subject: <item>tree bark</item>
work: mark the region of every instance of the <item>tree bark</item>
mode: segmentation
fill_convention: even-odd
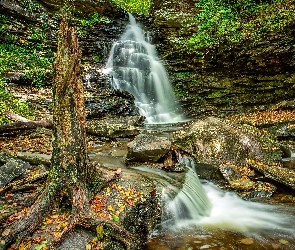
[[[58,238],[55,241],[58,245],[64,238],[67,233],[77,226],[92,227],[99,224],[103,226],[111,229],[112,235],[111,236],[123,244],[128,249],[137,249],[138,244],[134,237],[116,222],[98,218],[96,214],[91,210],[89,202],[90,198],[90,194],[87,183],[91,182],[90,170],[94,172],[86,162],[86,120],[82,80],[80,72],[80,57],[81,53],[78,47],[77,36],[73,28],[68,26],[65,18],[61,22],[58,37],[58,48],[56,60],[54,64],[55,76],[53,83],[53,150],[51,162],[52,164],[46,183],[44,190],[26,214],[5,231],[9,233],[0,239],[1,244],[0,249],[5,249],[15,240],[19,242],[32,233],[41,223],[45,214],[49,209],[54,200],[61,200],[62,197],[66,197],[72,204],[71,218],[69,223]],[[106,183],[119,177],[122,171],[118,169],[115,173],[99,177],[102,183]]]

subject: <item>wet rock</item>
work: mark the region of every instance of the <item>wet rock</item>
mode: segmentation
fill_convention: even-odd
[[[88,66],[85,70],[85,74],[83,77],[83,83],[85,87],[91,91],[91,90],[95,91],[94,90],[102,88],[111,88],[111,84],[110,77],[104,74],[103,73],[102,71],[103,65],[98,65],[100,66],[94,65],[90,66],[92,67]]]
[[[143,125],[144,117],[140,116],[128,116],[124,117],[114,117],[106,118],[99,120],[92,120],[88,122],[87,121],[87,125],[86,129],[88,133],[93,134],[99,137],[113,138],[124,137],[124,138],[131,137],[135,136],[139,134],[143,128]]]
[[[279,146],[274,137],[251,126],[243,124],[243,125],[223,119],[209,117],[209,118],[193,122],[187,130],[174,133],[174,142],[178,147],[192,155],[195,159],[197,163],[208,164],[217,166],[226,161],[231,162],[235,165],[245,166],[247,159],[254,159],[269,164],[281,162],[282,157],[282,153]]]
[[[272,196],[276,191],[277,190],[276,186],[270,183],[258,181],[256,184],[255,189],[248,192],[246,192],[240,193],[240,195],[243,199],[248,200],[259,200],[262,198],[268,198]]]
[[[140,134],[131,142],[127,144],[128,150],[127,156],[126,160],[129,162],[157,162],[169,151],[171,146],[171,142],[167,137],[163,137],[157,136],[150,134]]]
[[[278,163],[270,164],[266,164],[263,162],[251,160],[246,161],[250,167],[264,174],[265,177],[272,179],[287,186],[293,188],[291,189],[295,189],[295,171],[290,169],[284,168]]]
[[[219,169],[222,174],[226,180],[230,182],[231,181],[236,180],[241,178],[241,174],[238,170],[237,167],[229,162],[226,162],[219,165]]]
[[[249,179],[247,178],[240,178],[235,180],[229,181],[230,187],[236,190],[241,191],[246,191],[251,190],[255,188],[257,184]]]
[[[0,167],[0,187],[2,187],[4,186],[14,179],[19,176],[27,169],[31,167],[30,164],[19,159],[17,159],[13,157],[5,156],[6,160],[5,158],[6,163]]]
[[[173,172],[184,172],[186,169],[187,168],[185,164],[181,163],[176,163],[172,165],[164,165],[162,169],[166,171]]]
[[[246,176],[244,175],[243,177],[241,171],[238,166],[235,165],[230,162],[225,162],[218,166],[220,171],[223,176],[227,181],[230,185],[230,187],[236,190],[242,191],[251,190],[255,188],[256,187],[256,183],[252,181]]]
[[[295,171],[288,169],[282,167],[282,157],[283,153],[280,149],[280,144],[276,141],[274,136],[251,126],[239,124],[211,117],[206,119],[194,122],[187,131],[181,131],[175,134],[175,139],[174,143],[183,150],[191,154],[195,158],[196,163],[207,164],[213,166],[219,166],[222,162],[227,161],[231,162],[235,165],[243,166],[247,166],[261,173],[266,177],[279,182],[294,189],[295,189]]]
[[[127,92],[122,90],[112,89],[99,88],[88,92],[89,94],[85,101],[86,115],[88,119],[99,118],[112,115],[115,116],[139,116],[139,112],[138,108],[134,105],[134,97]]]

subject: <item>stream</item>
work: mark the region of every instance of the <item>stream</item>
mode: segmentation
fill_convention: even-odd
[[[178,250],[217,249],[225,250],[246,249],[285,249],[290,250],[294,249],[295,243],[295,208],[294,203],[282,203],[279,196],[288,194],[288,192],[281,192],[263,202],[256,202],[243,200],[233,192],[226,191],[222,190],[211,182],[204,180],[200,180],[194,170],[194,161],[190,158],[184,156],[180,156],[180,161],[185,163],[188,168],[185,182],[181,189],[177,184],[172,185],[173,181],[177,183],[177,180],[172,180],[168,172],[155,168],[151,168],[142,165],[134,168],[137,171],[141,171],[153,175],[163,190],[162,195],[162,221],[154,230],[144,250]],[[121,139],[115,146],[110,142],[105,143],[101,145],[95,145],[89,159],[97,161],[109,168],[115,168],[119,167],[126,171],[133,171],[132,168],[126,167],[125,159],[127,152],[127,145],[129,141]],[[179,194],[176,196],[170,197],[171,190]],[[164,132],[169,137],[171,132]],[[171,130],[170,126],[167,130]]]
[[[181,189],[166,182],[166,172],[145,167],[137,167],[136,169],[158,176],[159,185],[163,187],[162,198],[162,210],[163,218],[152,234],[145,250],[182,250],[205,249],[295,249],[295,206],[288,204],[280,204],[275,198],[271,198],[265,203],[253,202],[244,200],[234,193],[222,190],[211,182],[199,179],[196,173],[193,160],[179,155],[179,162],[185,164],[187,169],[185,182]],[[135,98],[135,103],[141,114],[146,117],[146,129],[157,130],[161,131],[166,130],[166,136],[170,137],[173,127],[168,124],[186,121],[186,119],[181,113],[167,74],[162,62],[158,57],[147,33],[142,30],[132,15],[129,15],[130,22],[121,38],[113,46],[104,72],[110,76],[114,88],[129,91]],[[118,164],[123,166],[126,149],[125,141],[116,151],[108,149],[100,151],[100,159],[104,165],[111,164]],[[171,190],[178,194],[173,196],[168,195]]]

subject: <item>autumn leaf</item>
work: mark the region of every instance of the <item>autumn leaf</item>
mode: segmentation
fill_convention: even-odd
[[[24,242],[20,242],[22,243],[20,244],[18,249],[21,250],[29,250],[31,247],[32,242],[30,241],[22,241]]]
[[[96,228],[97,239],[99,240],[103,238],[104,230],[102,226],[100,225],[99,224]]]
[[[115,211],[113,207],[111,206],[113,205],[109,205],[108,208],[109,211]]]

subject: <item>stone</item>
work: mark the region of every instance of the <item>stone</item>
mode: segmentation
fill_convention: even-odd
[[[141,134],[137,136],[136,136],[134,140],[131,142],[127,144],[128,150],[127,156],[126,160],[129,162],[153,162],[155,163],[159,161],[165,154],[169,152],[171,145],[171,141],[166,137],[162,137],[150,134]]]
[[[245,245],[252,245],[254,242],[253,238],[245,238],[240,241],[240,242]]]
[[[103,118],[107,116],[139,116],[139,112],[138,108],[134,105],[134,97],[126,91],[114,89],[96,88],[98,89],[94,89],[88,90],[88,95],[85,101],[86,113],[87,119]]]
[[[234,180],[230,181],[229,181],[231,188],[241,191],[246,191],[251,190],[255,188],[257,184],[249,179],[247,178],[241,178],[239,179]]]
[[[116,138],[121,137],[125,138],[129,137],[133,137],[137,135],[141,132],[143,124],[144,117],[140,116],[133,116],[131,117],[127,116],[125,117],[114,117],[97,120],[91,120],[87,122],[87,126],[86,129],[88,133],[93,134],[99,137],[112,138]]]
[[[281,162],[282,156],[282,151],[280,150],[280,146],[275,137],[267,133],[249,125],[236,123],[225,119],[221,119],[213,117],[209,117],[201,120],[194,120],[187,130],[181,133],[174,133],[174,144],[194,157],[196,163],[207,164],[218,166],[224,162],[230,162],[235,165],[244,166],[249,158],[251,159],[269,164],[277,163]]]
[[[229,162],[225,162],[221,164],[220,164],[218,168],[226,180],[230,182],[231,181],[236,180],[241,178],[241,174],[240,173],[237,169],[237,167]]]
[[[244,192],[240,195],[243,199],[248,200],[260,200],[263,198],[268,198],[270,197],[276,192],[277,188],[276,186],[270,183],[266,182],[257,181],[255,186],[254,189],[247,192]]]
[[[11,181],[22,174],[25,170],[31,167],[29,163],[23,161],[18,159],[14,159],[12,156],[11,159],[3,165],[0,168],[0,187],[2,187],[6,185]]]

